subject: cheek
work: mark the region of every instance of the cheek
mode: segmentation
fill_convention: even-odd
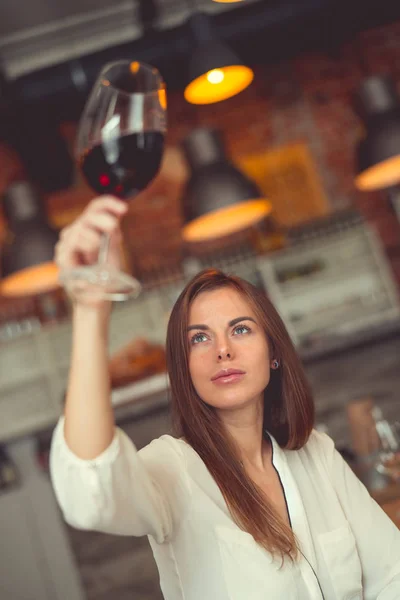
[[[200,382],[207,375],[209,371],[209,356],[210,354],[205,347],[202,347],[191,349],[189,359],[189,368],[191,377],[193,384]]]
[[[263,388],[266,388],[270,380],[270,376],[271,374],[268,364],[265,369],[261,371],[260,372],[260,382]]]
[[[259,339],[255,340],[254,338],[249,337],[242,340],[236,345],[238,356],[248,364],[258,367],[265,364],[268,366],[270,361],[270,351],[267,343]]]
[[[269,349],[267,345],[261,345],[258,347],[253,349],[253,358],[252,363],[254,367],[253,371],[259,382],[265,382],[265,386],[269,382],[270,376],[270,354]]]

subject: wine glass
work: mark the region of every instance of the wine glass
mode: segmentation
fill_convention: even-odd
[[[109,194],[130,202],[151,182],[158,172],[162,159],[166,126],[166,88],[160,73],[154,67],[135,61],[122,60],[104,65],[86,104],[79,126],[76,148],[76,159],[87,182],[97,194]],[[121,301],[139,295],[141,288],[140,283],[129,275],[106,264],[110,237],[103,233],[97,264],[89,266],[81,266],[62,271],[59,279],[74,298],[82,296],[98,299],[104,299]]]

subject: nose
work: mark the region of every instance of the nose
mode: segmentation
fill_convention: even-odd
[[[220,362],[224,360],[231,360],[233,355],[232,350],[229,345],[226,339],[223,343],[219,344],[217,352],[218,362]]]

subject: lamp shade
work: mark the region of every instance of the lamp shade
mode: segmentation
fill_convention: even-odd
[[[0,291],[1,295],[17,296],[41,293],[58,287],[58,270],[53,261],[54,248],[58,238],[57,232],[48,224],[41,198],[34,187],[28,181],[14,182],[7,190],[3,198],[3,210],[8,226],[8,236],[1,255],[2,279],[0,283]]]
[[[213,30],[212,25],[208,16],[200,13],[196,13],[189,18],[189,24],[195,45],[189,64],[188,84],[185,89],[184,96],[189,103],[202,105],[215,103],[234,96],[249,86],[254,77],[253,71],[243,63],[229,47],[222,43]]]
[[[400,181],[400,99],[393,81],[388,76],[374,76],[365,80],[360,87],[355,98],[355,107],[365,126],[364,134],[358,144],[356,151],[357,174],[355,180],[356,187],[363,191],[382,189],[395,185]]]
[[[224,237],[250,227],[264,218],[271,212],[272,206],[262,195],[257,185],[233,165],[226,155],[221,137],[217,130],[203,128],[193,130],[184,140],[182,146],[186,160],[191,170],[191,174],[184,197],[184,213],[185,223],[182,234],[185,241],[190,242],[197,242]]]

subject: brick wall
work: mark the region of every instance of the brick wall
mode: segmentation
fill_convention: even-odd
[[[255,69],[256,77],[251,87],[238,96],[214,106],[195,108],[186,106],[181,96],[170,97],[171,117],[171,138],[175,143],[191,128],[197,124],[209,124],[220,128],[224,133],[228,148],[233,157],[281,145],[293,141],[305,141],[310,148],[333,211],[354,204],[360,209],[380,235],[400,284],[400,227],[389,206],[386,194],[381,192],[367,193],[358,192],[354,186],[354,150],[360,130],[360,124],[352,108],[352,95],[364,77],[370,74],[389,73],[400,85],[400,21],[388,26],[361,33],[356,38],[342,46],[332,57],[317,54],[303,55],[295,60],[273,67],[259,67]]]

